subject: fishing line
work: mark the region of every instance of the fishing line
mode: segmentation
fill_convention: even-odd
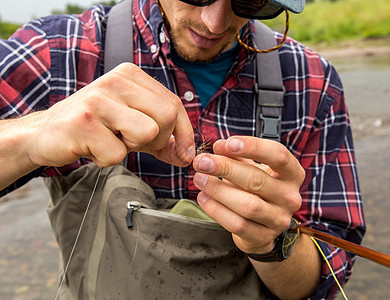
[[[66,276],[72,257],[79,239],[87,214],[88,213],[91,202],[95,193],[102,170],[102,167],[99,167],[99,172],[90,197],[84,214],[74,243],[63,274],[61,280],[57,293],[54,299],[55,300],[57,300]]]
[[[348,299],[345,293],[334,272],[326,256],[317,242],[313,237],[310,237],[311,239],[317,247],[319,251],[325,260],[330,270],[332,275],[340,290],[345,300],[349,300]]]

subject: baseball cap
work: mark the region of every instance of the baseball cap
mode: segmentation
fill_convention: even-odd
[[[305,4],[305,0],[269,0],[279,5],[292,12],[296,13],[300,13],[303,11]]]

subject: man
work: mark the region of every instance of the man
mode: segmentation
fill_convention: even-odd
[[[90,160],[102,167],[119,164],[129,152],[128,168],[153,187],[155,193],[163,197],[196,199],[205,212],[230,232],[237,247],[245,253],[264,254],[274,249],[276,237],[288,227],[292,216],[304,224],[358,243],[364,234],[361,200],[358,186],[351,134],[341,84],[333,67],[311,50],[290,39],[279,51],[286,95],[284,100],[281,144],[255,137],[254,55],[236,42],[237,32],[246,44],[253,45],[253,22],[248,20],[268,11],[273,17],[285,8],[298,11],[303,8],[303,1],[265,1],[261,3],[250,3],[246,13],[236,8],[247,4],[225,0],[208,1],[174,0],[135,0],[133,6],[135,43],[134,64],[123,64],[103,76],[105,26],[109,7],[94,7],[80,16],[54,16],[34,21],[26,25],[10,39],[0,43],[1,132],[0,163],[3,167],[0,176],[0,187],[5,192],[16,188],[34,176],[52,176],[66,174]],[[271,293],[280,298],[331,298],[338,291],[328,268],[321,260],[316,247],[306,235],[299,235],[292,256],[281,262],[266,262],[249,259],[260,279]],[[320,244],[343,284],[349,278],[354,259],[350,253]],[[195,147],[205,140],[212,144],[214,153],[195,156]],[[203,68],[206,82],[194,75]]]

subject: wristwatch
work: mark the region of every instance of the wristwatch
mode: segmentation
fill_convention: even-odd
[[[291,256],[293,250],[299,233],[298,225],[297,220],[291,219],[290,226],[275,239],[275,246],[270,252],[262,254],[250,253],[246,253],[248,257],[254,260],[264,262],[274,262],[278,261],[279,262],[284,260]]]

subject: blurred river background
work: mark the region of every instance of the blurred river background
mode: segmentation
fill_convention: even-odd
[[[389,199],[390,169],[390,103],[390,50],[380,53],[367,51],[362,54],[344,52],[342,56],[336,52],[323,53],[336,67],[343,81],[353,129],[360,182],[368,228],[363,244],[367,247],[390,254],[390,203]],[[0,299],[55,299],[58,270],[58,249],[50,228],[46,211],[49,195],[40,179],[36,179],[18,190],[0,199]],[[390,269],[358,257],[352,278],[344,289],[349,299],[390,299]],[[337,299],[343,299],[340,295]]]

